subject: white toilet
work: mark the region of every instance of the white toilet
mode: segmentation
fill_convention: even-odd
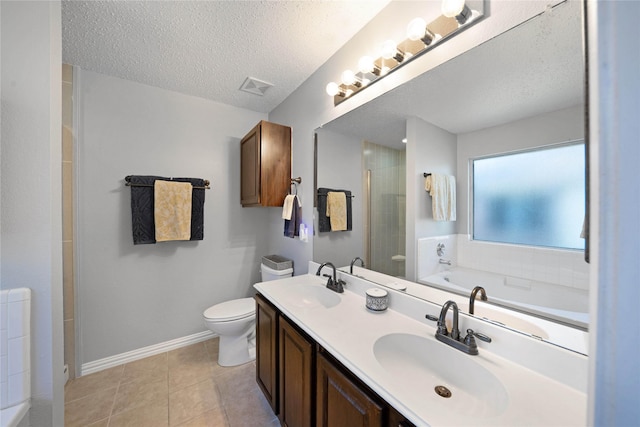
[[[203,314],[205,326],[220,337],[219,346],[218,365],[223,366],[234,366],[246,363],[255,359],[255,302],[253,298],[241,298],[217,304],[207,308]],[[281,279],[292,276],[293,268],[278,270],[270,268],[263,263],[261,267],[262,281]]]

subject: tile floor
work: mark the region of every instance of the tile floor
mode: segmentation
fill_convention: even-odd
[[[141,427],[183,426],[240,427],[274,427],[281,426],[255,382],[255,361],[236,367],[221,367],[217,364],[218,338],[203,342],[115,367],[69,381],[65,387],[65,427],[81,426],[104,427],[130,426]]]

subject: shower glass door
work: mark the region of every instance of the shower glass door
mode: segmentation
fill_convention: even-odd
[[[401,277],[405,276],[406,206],[406,173],[406,152],[365,141],[363,147],[365,193],[368,199],[365,205],[367,230],[365,231],[367,267],[392,276]]]

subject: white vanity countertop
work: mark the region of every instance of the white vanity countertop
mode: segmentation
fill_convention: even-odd
[[[435,323],[419,320],[394,310],[394,299],[412,298],[401,294],[392,294],[390,308],[380,314],[366,310],[363,290],[357,286],[348,286],[343,294],[332,293],[328,301],[315,295],[327,296],[324,287],[326,279],[313,275],[304,275],[280,280],[258,283],[253,286],[302,329],[384,399],[417,426],[439,426],[448,425],[503,426],[524,425],[555,426],[586,425],[587,393],[540,373],[512,362],[490,350],[492,345],[478,342],[480,354],[473,357],[435,340]],[[434,384],[421,383],[408,371],[400,366],[391,372],[380,363],[373,352],[377,339],[389,334],[407,334],[432,340],[440,352],[445,351],[450,364],[442,367],[443,375],[448,378],[446,371],[457,372],[456,377],[460,377],[460,370],[466,369],[462,376],[470,378],[484,373],[499,380],[504,390],[493,396],[489,386],[483,394],[483,388],[461,407],[464,391],[457,390],[456,384],[445,384],[452,389],[453,396],[448,399],[438,396],[433,389],[441,379],[433,379]],[[519,358],[538,357],[533,365],[557,364],[555,360],[539,360],[550,355],[548,348],[538,354],[518,354]],[[573,357],[580,359],[576,365],[585,365],[582,355],[563,354],[564,364]],[[429,358],[430,354],[412,354],[412,359]],[[424,313],[433,313],[433,308],[425,303]],[[510,343],[503,340],[496,348],[503,348]],[[490,333],[491,328],[489,324],[482,332]],[[508,351],[514,354],[521,350],[514,348]],[[514,347],[519,339],[514,332]],[[398,360],[399,365],[406,365],[406,361]],[[540,346],[550,345],[545,343],[533,343]],[[410,304],[417,304],[413,298]]]

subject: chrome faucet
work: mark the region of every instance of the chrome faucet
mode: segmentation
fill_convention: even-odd
[[[469,314],[474,314],[474,305],[476,298],[478,292],[480,292],[482,302],[483,301],[487,301],[487,298],[486,293],[484,288],[479,286],[475,286],[477,287],[474,287],[470,295],[469,308]]]
[[[322,269],[326,266],[330,266],[333,270],[333,276],[326,274],[322,275],[328,278],[327,282],[326,287],[331,290],[338,293],[344,293],[344,285],[347,283],[342,280],[336,278],[336,268],[333,263],[329,262],[324,262],[326,263],[321,264],[317,270],[316,275],[320,275]]]
[[[447,260],[440,258],[439,260],[439,264],[443,264],[451,266],[452,265],[451,260]]]
[[[353,259],[350,264],[350,274],[353,275],[353,267],[356,261],[359,260],[360,260],[361,266],[363,268],[365,268],[365,264],[363,260],[359,257],[357,257]]]
[[[478,355],[478,348],[474,337],[486,342],[491,342],[491,338],[485,335],[474,332],[472,329],[467,329],[467,334],[462,340],[458,329],[459,313],[457,305],[454,301],[450,300],[443,305],[437,321],[436,339],[459,350],[471,355]],[[450,308],[453,308],[453,323],[450,333],[446,325],[446,315]],[[425,315],[430,320],[435,320],[435,316]]]

